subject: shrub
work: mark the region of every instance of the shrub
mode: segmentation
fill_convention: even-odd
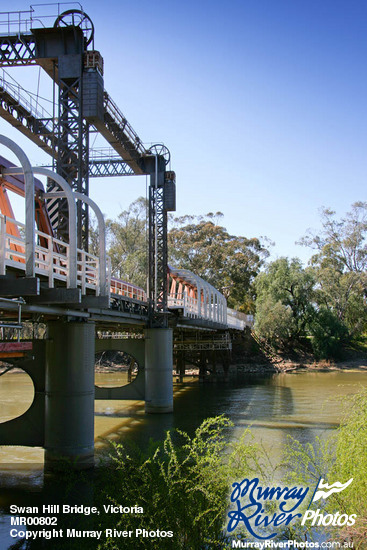
[[[255,332],[260,339],[267,345],[276,350],[281,350],[287,347],[287,346],[295,335],[296,331],[296,325],[290,307],[284,305],[279,301],[275,303],[268,299],[258,304],[255,325]]]
[[[323,359],[336,358],[340,355],[343,343],[347,337],[348,333],[347,329],[345,326],[337,317],[333,312],[325,308],[320,308],[318,312],[314,315],[312,322],[310,323],[309,330],[311,337],[312,348],[316,359]]]
[[[182,431],[168,432],[165,441],[145,456],[139,451],[132,451],[120,444],[115,444],[113,448],[113,462],[105,466],[105,490],[100,494],[101,502],[137,504],[144,508],[144,517],[129,515],[114,518],[116,529],[128,529],[144,528],[148,530],[170,530],[174,532],[174,538],[144,538],[134,540],[134,548],[165,549],[202,549],[221,550],[227,547],[224,529],[231,485],[234,480],[239,480],[256,471],[257,475],[262,468],[259,462],[260,450],[254,443],[248,429],[239,441],[228,444],[227,431],[233,424],[227,419],[221,416],[207,419],[196,430],[192,438]],[[116,541],[111,539],[101,544],[100,549],[117,549]]]

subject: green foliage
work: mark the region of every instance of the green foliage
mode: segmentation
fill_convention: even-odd
[[[315,235],[311,232],[301,240],[301,244],[318,250],[311,260],[311,264],[318,286],[316,293],[316,300],[318,304],[324,306],[335,314],[348,330],[350,335],[354,337],[360,335],[367,327],[367,312],[365,299],[367,288],[367,246],[366,242],[367,234],[367,202],[357,202],[352,205],[352,209],[340,220],[335,219],[335,212],[329,209],[323,209],[321,214],[322,224],[322,231]]]
[[[285,464],[288,474],[289,482],[295,482],[315,487],[318,479],[321,477],[329,483],[339,482],[344,483],[353,478],[352,484],[340,493],[334,493],[323,501],[323,513],[334,513],[357,514],[356,524],[350,527],[336,528],[332,535],[334,539],[351,539],[354,543],[354,548],[363,550],[365,546],[365,533],[367,522],[367,504],[366,500],[367,488],[367,390],[364,388],[354,396],[349,396],[345,402],[345,413],[339,428],[325,440],[318,438],[313,445],[309,443],[304,446],[299,442],[293,439],[287,447],[287,452]],[[320,507],[316,502],[312,507]]]
[[[321,210],[322,230],[315,234],[311,232],[301,240],[301,244],[317,249],[308,268],[304,269],[298,259],[281,258],[269,264],[264,272],[257,277],[255,285],[257,295],[256,304],[256,331],[259,339],[277,349],[293,347],[307,336],[311,337],[312,348],[316,358],[336,358],[340,353],[342,346],[353,338],[359,338],[367,329],[367,310],[366,306],[367,286],[367,243],[367,203],[359,202],[352,205],[352,209],[341,220],[337,220],[334,212],[328,209]]]
[[[278,351],[284,350],[292,339],[297,329],[290,307],[283,304],[279,301],[274,303],[269,296],[260,301],[257,306],[255,327],[255,331],[259,338],[272,348]]]
[[[99,235],[98,224],[96,218],[91,215],[90,214],[89,221],[89,252],[94,255],[98,256],[100,252],[99,241]]]
[[[316,234],[311,231],[306,236],[301,239],[300,243],[306,246],[310,246],[318,251],[313,258],[314,263],[320,263],[324,260],[328,260],[341,269],[341,271],[361,273],[366,271],[367,267],[367,248],[366,244],[367,230],[367,202],[363,202],[359,201],[352,204],[351,211],[347,213],[345,217],[340,220],[335,219],[335,211],[325,208],[321,209],[322,230]]]
[[[128,209],[122,212],[115,221],[108,220],[107,224],[109,239],[109,244],[108,253],[111,259],[112,269],[112,275],[123,280],[129,281],[146,289],[147,267],[147,221],[146,216],[147,206],[147,202],[144,197],[140,197],[130,205]]]
[[[230,307],[235,307],[249,313],[253,311],[253,293],[252,284],[262,265],[269,253],[257,238],[248,239],[244,237],[230,235],[224,227],[218,225],[218,219],[224,215],[219,212],[215,214],[210,213],[203,217],[187,216],[172,219],[173,226],[168,235],[169,251],[169,260],[172,266],[189,269],[223,292],[227,298]]]
[[[343,272],[338,268],[325,261],[319,265],[313,266],[314,275],[318,282],[318,286],[315,293],[315,299],[317,303],[331,311],[348,330],[349,334],[354,337],[358,336],[366,329],[367,323],[367,316],[365,300],[365,273]]]
[[[367,390],[365,388],[355,395],[348,398],[348,402],[345,407],[347,411],[338,431],[335,459],[331,468],[331,474],[345,481],[353,476],[353,483],[350,490],[339,494],[335,497],[342,506],[346,513],[356,513],[361,521],[367,521],[367,504],[366,500],[367,488]]]
[[[178,430],[172,434],[168,432],[165,441],[145,457],[141,453],[128,451],[123,445],[115,444],[113,454],[113,462],[109,465],[104,482],[105,489],[100,495],[102,502],[121,503],[136,503],[144,508],[144,517],[126,515],[122,518],[116,517],[115,528],[124,530],[142,528],[149,530],[173,530],[174,538],[158,538],[134,539],[135,548],[183,549],[222,549],[227,547],[223,530],[225,524],[229,490],[233,480],[241,479],[251,472],[262,470],[259,461],[260,452],[247,431],[240,441],[227,444],[226,433],[233,423],[223,417],[206,419],[191,438],[185,433]],[[100,549],[116,549],[115,541],[111,539],[100,545]]]
[[[331,357],[337,358],[341,352],[343,342],[347,337],[347,329],[333,312],[324,307],[322,307],[315,313],[309,326],[309,331],[311,335],[312,348],[316,359],[327,359]]]
[[[256,278],[255,287],[257,296],[256,305],[256,319],[255,330],[259,338],[274,347],[283,348],[306,334],[306,327],[309,320],[314,314],[312,303],[313,291],[315,282],[311,272],[303,268],[299,259],[281,258],[268,264],[265,271]]]

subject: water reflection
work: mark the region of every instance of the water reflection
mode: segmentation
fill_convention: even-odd
[[[362,372],[302,372],[297,374],[283,374],[264,377],[249,376],[244,380],[226,384],[204,384],[194,383],[175,387],[175,407],[174,414],[162,415],[144,415],[144,401],[96,401],[95,410],[95,430],[98,448],[102,448],[104,439],[128,438],[143,446],[150,438],[162,439],[168,429],[179,428],[191,434],[204,418],[221,414],[229,416],[235,425],[235,430],[242,431],[246,426],[251,426],[256,436],[269,446],[282,442],[288,434],[300,436],[303,441],[313,440],[314,436],[334,428],[338,425],[341,414],[341,397],[354,393],[366,382],[366,374]],[[0,421],[21,414],[32,396],[33,388],[28,376],[24,374],[9,374],[0,379]],[[42,462],[43,450],[18,447],[0,447],[0,463],[9,465],[38,464]],[[112,373],[107,373],[105,382],[111,383]],[[98,380],[103,383],[103,374],[99,373]],[[117,378],[121,377],[121,373],[114,373]]]
[[[106,447],[106,440],[130,441],[139,446],[146,446],[150,438],[157,440],[163,439],[167,430],[178,428],[192,435],[197,426],[207,417],[223,414],[229,417],[235,425],[231,437],[239,438],[249,425],[257,441],[261,441],[267,450],[273,464],[278,465],[283,457],[284,446],[289,435],[304,443],[314,441],[317,436],[326,437],[340,422],[342,408],[341,399],[357,392],[367,381],[366,374],[362,372],[301,372],[290,374],[273,375],[268,377],[251,377],[227,384],[201,384],[197,382],[175,387],[174,413],[165,415],[144,415],[144,401],[96,401],[95,429],[97,453]],[[42,468],[43,450],[18,447],[0,447],[0,508],[4,515],[10,503],[22,505],[35,505],[39,502],[45,502],[59,490],[52,478],[44,478]],[[4,384],[0,377],[0,402],[12,405],[0,408],[1,421],[9,417],[9,409],[14,417],[24,411],[24,403],[28,401],[32,392],[27,375],[13,373]],[[0,548],[6,548],[4,525],[4,516],[0,524]],[[111,372],[107,378],[110,384]]]

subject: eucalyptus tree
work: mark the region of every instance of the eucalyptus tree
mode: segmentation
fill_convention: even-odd
[[[344,324],[351,335],[359,335],[367,328],[367,310],[366,306],[367,286],[367,202],[356,202],[352,206],[350,211],[341,219],[336,219],[336,213],[329,209],[323,208],[321,214],[322,230],[316,233],[309,230],[307,235],[301,239],[300,243],[314,249],[315,253],[311,258],[310,263],[317,281],[316,300],[319,305],[332,312],[340,322]]]
[[[144,288],[146,287],[147,273],[147,200],[143,197],[139,197],[125,210],[120,214],[116,220],[107,220],[108,240],[108,253],[111,259],[112,271],[112,275],[123,280],[130,281]]]
[[[256,297],[256,320],[255,329],[259,337],[269,344],[279,348],[289,347],[307,335],[307,327],[315,313],[314,296],[315,279],[311,270],[303,268],[301,261],[297,258],[290,259],[283,257],[268,264],[263,272],[255,280]]]
[[[226,295],[229,305],[246,312],[252,312],[254,308],[254,299],[253,282],[269,253],[258,238],[249,238],[229,234],[225,227],[219,225],[219,220],[224,216],[221,212],[207,214],[203,216],[185,216],[171,219],[171,228],[168,235],[169,251],[169,261],[173,266],[189,269],[200,276]]]

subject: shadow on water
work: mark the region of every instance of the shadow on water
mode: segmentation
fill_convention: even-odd
[[[222,414],[230,418],[234,424],[230,437],[235,439],[249,426],[257,442],[262,441],[273,463],[279,464],[283,456],[284,446],[289,435],[303,443],[314,442],[316,436],[325,436],[338,425],[341,409],[339,397],[357,392],[361,385],[366,385],[367,381],[364,373],[301,373],[263,376],[247,376],[244,380],[223,384],[197,383],[175,386],[175,405],[173,414],[161,415],[144,415],[144,402],[105,401],[97,406],[96,425],[102,428],[97,432],[110,440],[129,442],[145,450],[151,439],[158,441],[163,440],[167,431],[177,428],[186,432],[191,436],[205,418]],[[41,468],[34,464],[21,473],[0,471],[0,509],[2,513],[0,520],[0,548],[8,549],[15,540],[9,540],[9,505],[32,506],[54,503],[86,504],[93,502],[95,473],[86,474],[81,477],[43,475]],[[30,548],[43,548],[33,544]]]

